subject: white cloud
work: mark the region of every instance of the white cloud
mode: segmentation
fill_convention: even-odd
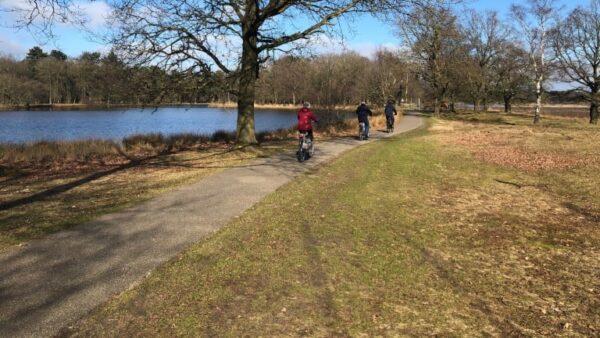
[[[0,38],[0,49],[3,55],[9,55],[14,57],[19,58],[23,57],[27,52],[27,48],[18,42],[8,37],[1,33]]]
[[[377,51],[382,49],[394,51],[398,51],[402,48],[398,45],[393,43],[387,43],[379,44],[371,42],[357,41],[347,41],[330,37],[326,35],[318,35],[310,38],[309,45],[313,47],[317,54],[326,54],[330,53],[337,54],[352,51],[357,53],[362,56],[372,59],[374,58]]]
[[[106,2],[102,1],[81,1],[76,3],[77,7],[86,20],[89,28],[97,28],[104,27],[111,12],[111,8]]]
[[[27,9],[30,5],[28,1],[26,0],[0,0],[0,8],[5,9],[9,9],[9,10],[13,9],[20,10]]]
[[[53,13],[67,16],[67,23],[55,22],[55,24],[62,26],[69,26],[70,23],[77,22],[82,18],[87,22],[88,28],[99,28],[106,25],[107,19],[111,12],[111,7],[103,0],[92,1],[90,0],[75,0],[69,8],[69,11],[60,11],[48,2],[41,2],[38,9],[41,15],[37,19],[36,23],[41,23],[42,21],[51,17]],[[0,10],[5,10],[9,13],[7,18],[10,23],[15,23],[21,20],[27,19],[27,16],[32,9],[32,3],[28,0],[0,0]],[[77,14],[73,17],[69,17],[70,14]]]

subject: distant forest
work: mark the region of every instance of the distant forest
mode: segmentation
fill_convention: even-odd
[[[7,57],[0,57],[0,103],[6,105],[75,104],[120,104],[149,105],[161,103],[190,103],[235,101],[235,75],[227,77],[222,72],[188,73],[169,71],[149,66],[131,66],[122,61],[114,52],[103,55],[97,52],[86,52],[75,58],[70,58],[59,50],[44,51],[41,47],[32,47],[22,61]],[[305,100],[323,106],[356,104],[357,97],[378,103],[390,98],[401,100],[415,100],[422,93],[421,86],[409,61],[396,53],[381,50],[371,59],[352,53],[347,53],[304,58],[287,56],[274,61],[269,61],[263,64],[257,86],[257,103],[284,104],[297,104]]]
[[[235,75],[227,77],[223,72],[188,73],[163,70],[157,67],[129,65],[112,52],[105,55],[95,52],[85,52],[76,58],[70,58],[59,50],[44,51],[41,47],[32,47],[22,61],[9,57],[0,57],[0,105],[76,104],[105,105],[117,104],[140,105],[177,104],[236,101],[235,90]],[[391,98],[399,102],[416,103],[420,99],[424,101],[431,98],[431,90],[418,74],[418,65],[407,54],[381,49],[370,59],[353,52],[306,57],[286,56],[263,63],[257,85],[256,102],[264,104],[298,104],[306,100],[322,107],[354,105],[359,100],[366,100],[374,104],[381,104]],[[548,92],[548,100],[555,103],[568,102],[582,102],[585,98],[579,93]],[[472,102],[468,86],[465,82],[456,98],[465,102]],[[531,100],[532,91],[520,82],[522,100]],[[502,90],[490,92],[489,100],[502,101]]]
[[[59,50],[53,50],[47,53],[41,47],[32,47],[24,59],[19,61],[9,57],[0,57],[0,103],[7,105],[50,104],[148,104],[159,102],[203,102],[218,96],[218,92],[225,90],[209,81],[217,81],[218,76],[203,76],[173,72],[168,73],[156,67],[129,67],[112,52],[105,55],[95,52],[85,52],[79,57],[72,59]]]

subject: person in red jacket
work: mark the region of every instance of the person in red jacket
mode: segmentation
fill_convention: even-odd
[[[314,114],[310,109],[310,102],[303,102],[303,108],[300,109],[298,113],[298,129],[300,133],[307,132],[311,140],[313,140],[312,121],[318,122],[318,120]]]

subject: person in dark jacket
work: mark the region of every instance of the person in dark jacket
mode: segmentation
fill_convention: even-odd
[[[369,133],[369,120],[368,116],[372,116],[373,114],[371,110],[367,106],[365,101],[362,101],[360,105],[358,107],[356,111],[359,123],[363,122],[365,125],[365,131],[366,139],[368,139]]]
[[[300,109],[298,113],[298,129],[300,133],[307,132],[310,139],[313,140],[313,134],[312,121],[317,122],[319,121],[314,114],[310,109],[310,102],[303,102],[303,108]]]
[[[394,116],[397,115],[397,111],[394,104],[394,101],[390,99],[391,100],[388,100],[384,110],[388,126],[392,126],[392,130],[393,129],[394,123]]]

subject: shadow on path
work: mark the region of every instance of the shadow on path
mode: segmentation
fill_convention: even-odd
[[[77,180],[60,185],[34,194],[29,196],[6,202],[0,204],[0,211],[4,211],[46,199],[66,192],[83,185],[122,171],[136,167],[163,167],[174,166],[173,164],[163,165],[160,163],[152,163],[153,160],[159,159],[164,156],[175,154],[174,152],[166,151],[158,154],[140,159],[132,158],[123,153],[121,154],[130,160],[130,162],[108,170],[97,172]],[[232,147],[224,151],[214,153],[194,159],[195,160],[200,160],[233,152],[245,148],[243,147]],[[189,168],[228,168],[232,166],[186,166]],[[8,180],[13,180],[17,178],[12,178]],[[4,183],[8,181],[0,182]]]

